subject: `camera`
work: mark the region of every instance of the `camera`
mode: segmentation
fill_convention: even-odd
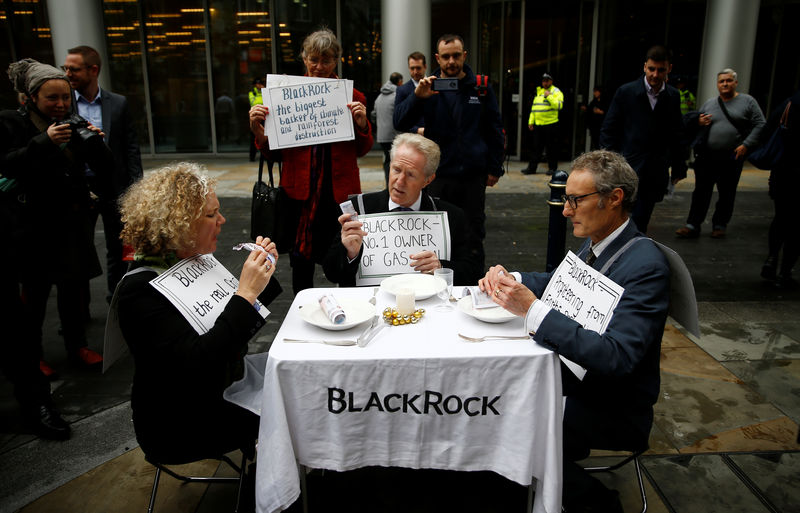
[[[432,89],[435,91],[458,91],[458,78],[436,78],[432,83]]]
[[[80,147],[85,147],[85,149],[90,150],[98,144],[103,144],[103,137],[88,128],[89,124],[86,120],[74,112],[68,117],[55,123],[58,125],[69,125],[72,133],[70,140],[71,143]]]

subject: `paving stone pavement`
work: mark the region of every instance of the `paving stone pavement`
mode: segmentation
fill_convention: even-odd
[[[800,446],[796,443],[800,401],[800,290],[780,290],[760,279],[759,271],[766,252],[766,233],[773,209],[766,193],[766,172],[745,168],[727,238],[712,240],[706,233],[694,240],[678,240],[672,233],[683,223],[690,204],[692,178],[679,184],[673,197],[656,206],[650,236],[677,250],[689,267],[698,297],[702,336],[692,337],[679,327],[668,326],[662,350],[662,392],[651,437],[651,451],[642,457],[650,512],[741,511],[800,512]],[[61,376],[52,383],[55,398],[75,432],[70,442],[39,440],[22,427],[8,381],[0,377],[0,491],[0,511],[144,511],[153,470],[140,459],[130,420],[129,395],[133,368],[131,358],[124,358],[103,376],[71,368],[64,353],[53,299],[48,309],[45,331],[45,355]],[[451,482],[434,471],[409,476],[402,472],[404,481],[423,488],[427,482],[443,483],[438,489],[424,492],[425,500],[387,504],[385,498],[398,496],[396,489],[375,485],[375,492],[358,501],[362,488],[334,473],[310,474],[311,511],[330,510],[332,497],[344,494],[341,505],[353,511],[522,511],[526,496],[524,488],[491,475],[462,476]],[[549,181],[545,175],[523,176],[519,171],[526,163],[509,162],[509,173],[487,194],[487,264],[501,263],[512,269],[544,270],[546,260]],[[240,156],[200,159],[218,180],[221,209],[228,220],[220,238],[217,256],[235,276],[241,268],[242,256],[229,247],[248,238],[249,226],[249,198],[257,167]],[[272,318],[250,344],[250,352],[266,352],[292,300],[289,266],[279,263],[276,276],[289,290],[271,305]],[[233,503],[230,489],[212,485],[207,491],[181,503],[180,511],[215,512]],[[91,348],[101,350],[106,311],[102,278],[92,280],[92,318],[88,325]],[[631,464],[602,479],[620,490],[626,511],[638,511],[641,507]],[[384,187],[378,152],[361,160],[363,190],[370,191]],[[103,489],[90,486],[104,470],[114,476]],[[179,500],[187,487],[177,487],[162,500]],[[384,471],[367,469],[356,475],[374,480]],[[103,501],[80,500],[90,494],[117,497]],[[591,464],[612,460],[610,454],[596,453]],[[147,159],[144,166],[150,170],[168,159]],[[580,241],[567,234],[567,249],[577,249]],[[102,230],[96,236],[97,252],[104,254]],[[318,286],[328,285],[320,270],[316,278]],[[461,492],[476,489],[475,498]]]

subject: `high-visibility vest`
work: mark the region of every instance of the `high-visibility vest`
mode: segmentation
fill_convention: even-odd
[[[679,90],[680,96],[680,105],[681,111],[683,115],[687,114],[690,111],[695,109],[696,103],[696,97],[687,89]]]
[[[537,93],[534,99],[531,110],[528,123],[530,125],[549,125],[558,122],[558,111],[563,108],[564,97],[562,92],[556,87],[552,85],[547,91],[551,92],[546,98],[544,95],[545,90],[542,86],[537,87]]]
[[[254,88],[248,94],[250,105],[251,106],[259,105],[263,104],[261,92],[260,88]]]

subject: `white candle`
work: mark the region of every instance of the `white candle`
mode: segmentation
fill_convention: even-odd
[[[407,288],[402,288],[397,291],[396,297],[397,303],[397,310],[400,315],[409,315],[413,313],[415,309],[415,295],[413,289]]]

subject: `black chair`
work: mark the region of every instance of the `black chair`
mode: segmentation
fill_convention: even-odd
[[[173,477],[186,483],[193,482],[197,482],[209,484],[214,483],[238,484],[236,507],[233,513],[238,513],[242,494],[242,486],[246,472],[246,463],[248,459],[247,454],[243,453],[242,458],[241,465],[237,466],[228,456],[222,455],[215,457],[202,459],[213,459],[225,462],[240,475],[238,477],[192,476],[186,476],[176,473],[165,465],[178,465],[190,463],[201,460],[183,461],[174,461],[170,460],[169,462],[159,461],[155,458],[145,454],[145,460],[154,466],[156,470],[148,509],[148,513],[153,513],[160,476],[162,471]]]
[[[645,513],[647,509],[647,502],[645,489],[639,460],[639,456],[643,454],[650,447],[645,447],[645,448],[633,451],[630,455],[626,457],[621,461],[614,465],[597,467],[589,467],[585,468],[586,471],[591,473],[602,472],[611,472],[623,466],[632,461],[634,462],[635,470],[642,501],[642,508],[641,513]]]

